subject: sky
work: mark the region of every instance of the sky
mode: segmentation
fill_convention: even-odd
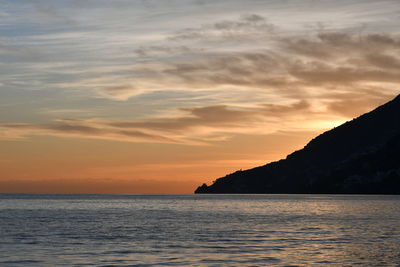
[[[29,1],[1,0],[0,5],[0,193],[191,193],[200,185],[240,169],[246,169],[284,158],[288,154],[301,148],[318,134],[371,110],[400,94],[400,4],[398,0],[163,0],[81,0],[55,1],[45,0]]]

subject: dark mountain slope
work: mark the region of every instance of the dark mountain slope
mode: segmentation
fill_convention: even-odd
[[[239,171],[218,179],[210,186],[204,185],[196,189],[195,193],[377,193],[400,194],[400,95],[396,98],[372,111],[322,134],[311,141],[302,149],[291,154],[285,159],[252,169],[244,171]]]

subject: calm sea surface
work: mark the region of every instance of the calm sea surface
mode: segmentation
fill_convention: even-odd
[[[400,266],[400,196],[347,196],[325,195],[6,195],[0,196],[0,266],[214,266]]]

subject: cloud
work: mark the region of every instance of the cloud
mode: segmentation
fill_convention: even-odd
[[[100,95],[104,97],[109,98],[116,100],[125,100],[133,96],[141,94],[141,90],[139,90],[134,86],[126,84],[124,85],[120,85],[114,86],[104,87],[99,90]]]
[[[300,101],[286,105],[274,104],[266,104],[250,109],[239,109],[222,105],[180,109],[181,116],[137,121],[115,121],[71,119],[62,119],[52,123],[42,124],[16,123],[0,124],[0,135],[4,138],[21,138],[32,135],[48,135],[66,137],[72,137],[89,138],[135,142],[169,143],[195,145],[206,144],[213,141],[225,140],[236,133],[264,133],[273,131],[270,121],[300,117],[302,112],[311,108],[310,104],[305,101]]]
[[[35,12],[33,16],[39,21],[46,24],[53,24],[51,25],[57,24],[64,25],[75,26],[79,23],[66,12],[63,12],[63,9],[57,8],[56,6],[52,6],[48,4],[45,5],[41,4],[34,4]]]
[[[271,17],[251,12],[234,18],[205,23],[179,30],[167,26],[163,31],[154,33],[141,32],[133,38],[131,32],[125,29],[110,31],[109,25],[100,24],[105,30],[101,36],[97,31],[96,24],[75,28],[70,26],[64,31],[49,31],[44,34],[34,34],[17,43],[9,45],[11,38],[0,40],[0,49],[10,54],[21,55],[19,49],[29,49],[41,51],[43,55],[33,64],[12,64],[9,69],[3,71],[8,86],[17,87],[13,84],[29,77],[33,89],[56,88],[80,92],[84,97],[95,91],[94,97],[120,101],[159,91],[168,92],[174,91],[189,92],[214,91],[218,97],[226,97],[232,93],[241,93],[243,98],[251,94],[256,95],[261,90],[285,100],[301,99],[312,95],[310,87],[319,87],[323,90],[331,85],[352,88],[370,83],[385,83],[398,84],[400,39],[398,35],[387,33],[369,33],[365,34],[346,28],[336,32],[329,27],[315,32],[286,32],[278,21],[270,22]],[[61,7],[49,5],[41,5],[34,11],[43,14],[51,13],[54,8],[64,15],[68,13]],[[24,77],[13,74],[24,72]],[[26,53],[39,55],[30,51]],[[31,82],[34,78],[38,83]]]
[[[204,39],[208,40],[213,39],[233,39],[254,38],[257,36],[268,34],[272,34],[277,26],[270,23],[262,16],[255,14],[247,14],[242,16],[237,20],[225,20],[216,22],[212,24],[205,24],[197,28],[187,28],[176,32],[169,37],[169,40],[177,41],[184,40],[193,40]]]
[[[179,132],[199,128],[209,127],[216,131],[220,131],[229,128],[246,128],[250,125],[259,123],[265,117],[270,118],[287,116],[300,111],[309,109],[310,105],[305,101],[301,101],[286,105],[271,104],[267,104],[251,109],[244,110],[242,109],[233,109],[223,105],[215,106],[210,106],[194,108],[180,108],[189,115],[175,118],[167,118],[144,121],[144,122],[113,122],[109,125],[116,127],[129,128],[141,128],[154,130]]]
[[[135,49],[134,52],[138,57],[147,57],[164,56],[181,55],[183,54],[196,53],[204,51],[204,49],[198,48],[193,48],[186,46],[183,45],[179,46],[168,46],[156,45],[152,45],[150,46],[143,47],[145,46],[143,46]]]
[[[393,98],[393,95],[387,92],[383,89],[378,87],[368,87],[358,91],[356,90],[349,92],[346,91],[342,92],[334,92],[321,97],[325,98],[327,99],[322,101],[325,102],[328,112],[332,112],[349,118],[353,118],[373,109],[374,108],[387,102]]]
[[[398,35],[382,34],[372,34],[363,36],[343,33],[325,33],[309,39],[294,37],[276,38],[276,50],[268,49],[250,52],[236,52],[216,54],[204,59],[194,60],[190,63],[172,63],[164,69],[164,74],[180,78],[184,82],[190,83],[194,85],[204,83],[204,86],[216,86],[224,84],[251,87],[275,88],[280,89],[289,87],[293,90],[300,90],[306,86],[318,86],[322,84],[334,84],[344,86],[352,86],[356,83],[374,82],[381,83],[391,83],[398,84],[400,75],[399,69],[400,59],[399,55],[400,45],[400,39]]]
[[[391,72],[383,70],[360,67],[358,68],[354,66],[347,67],[333,66],[317,62],[313,62],[312,64],[302,64],[293,66],[289,73],[296,78],[311,85],[329,84],[348,85],[355,83],[367,82],[396,83],[400,82],[400,71]]]
[[[39,51],[20,45],[17,45],[6,42],[1,42],[1,38],[0,41],[0,55],[2,55],[10,58],[19,59],[23,59],[29,61],[36,60],[41,56]]]
[[[345,119],[369,109],[397,93],[400,80],[400,37],[396,33],[365,33],[342,27],[338,30],[328,27],[314,32],[298,31],[293,32],[282,30],[284,25],[270,22],[270,17],[249,12],[234,19],[217,20],[180,29],[169,24],[159,30],[159,25],[149,23],[135,33],[126,22],[120,29],[111,23],[97,22],[89,25],[68,25],[63,32],[56,28],[42,33],[38,28],[29,35],[16,38],[0,38],[0,52],[16,55],[26,48],[45,52],[43,58],[32,64],[22,60],[3,69],[4,84],[12,89],[28,88],[33,91],[47,89],[51,97],[60,98],[70,93],[83,104],[78,109],[95,108],[106,110],[111,114],[101,113],[105,117],[120,116],[123,109],[130,104],[148,108],[147,120],[132,116],[132,120],[101,120],[63,121],[40,124],[1,125],[2,136],[25,136],[31,134],[41,134],[149,142],[192,143],[223,139],[236,133],[270,131],[287,126],[279,124],[284,117],[288,125],[298,119]],[[172,109],[180,116],[158,117],[152,112],[163,112]],[[46,17],[53,9],[45,7],[35,11]],[[371,90],[374,86],[385,93],[378,96]],[[101,10],[94,11],[93,16],[108,15]],[[68,14],[61,6],[62,15]],[[103,98],[113,101],[104,101],[97,98]],[[65,98],[58,101],[69,101]]]
[[[64,119],[53,123],[43,124],[22,123],[0,124],[0,136],[6,139],[19,138],[34,135],[45,135],[67,137],[89,138],[111,140],[134,142],[144,142],[167,143],[180,143],[182,142],[170,138],[153,134],[135,130],[126,130],[115,128],[105,127],[105,125],[100,123],[88,120],[78,120]]]
[[[111,126],[125,128],[133,128],[150,129],[160,131],[165,131],[181,133],[184,131],[201,127],[211,127],[216,130],[220,130],[227,127],[238,127],[250,119],[251,121],[254,114],[254,111],[238,110],[234,110],[224,106],[206,106],[208,107],[192,108],[182,108],[181,110],[189,115],[173,118],[167,118],[138,122],[134,121],[134,122],[125,121],[121,122],[114,122],[110,123]]]
[[[311,105],[305,100],[301,100],[290,105],[286,105],[268,104],[264,104],[263,113],[265,115],[281,117],[287,116],[289,114],[301,112],[307,111],[305,112],[310,112]]]
[[[154,65],[137,65],[133,72],[140,76],[139,80],[145,84],[157,80],[160,86],[166,88],[183,88],[183,90],[211,90],[222,86],[231,85],[240,90],[267,89],[279,94],[296,98],[308,91],[308,87],[314,87],[319,86],[323,92],[325,85],[332,85],[346,87],[351,90],[360,85],[361,87],[370,82],[399,84],[400,80],[400,59],[399,55],[400,45],[400,36],[391,34],[376,34],[358,35],[347,33],[327,32],[308,37],[300,36],[279,36],[271,37],[275,46],[247,51],[229,51],[209,53],[194,54],[190,56],[158,63]],[[233,23],[212,24],[219,29],[224,29],[234,27],[246,27],[262,20],[259,16],[250,16]],[[111,97],[126,94],[125,88],[120,93],[117,89]]]
[[[346,119],[359,115],[388,100],[399,92],[400,74],[399,63],[400,37],[395,34],[375,34],[357,35],[350,33],[327,32],[309,36],[277,36],[274,41],[277,48],[246,51],[236,51],[195,54],[188,58],[184,57],[152,65],[136,66],[133,72],[140,76],[139,80],[142,84],[135,88],[123,85],[108,88],[105,97],[116,99],[127,99],[132,96],[157,90],[189,92],[195,93],[205,91],[218,96],[224,105],[207,106],[205,109],[181,110],[190,113],[188,117],[166,119],[161,121],[133,122],[132,126],[139,127],[146,126],[154,129],[172,131],[182,128],[201,128],[199,132],[221,132],[221,128],[216,127],[217,124],[232,127],[245,121],[259,120],[260,111],[242,110],[238,113],[226,106],[233,97],[237,98],[237,103],[252,96],[250,106],[269,106],[270,110],[262,115],[268,114],[273,118],[280,117],[280,107],[272,108],[271,104],[262,104],[270,95],[287,102],[300,101],[306,108],[298,110],[300,116],[309,111],[311,102],[321,110],[325,110],[327,116],[331,113]],[[199,122],[204,121],[207,112],[224,115],[227,120],[230,114],[243,120],[238,122],[226,120],[213,124],[213,120],[209,120],[201,127]],[[375,95],[374,90],[379,90],[383,94]],[[156,80],[158,88],[152,85]]]
[[[94,111],[93,110],[85,109],[79,109],[69,108],[61,109],[57,108],[53,109],[46,108],[42,108],[39,113],[52,115],[69,114],[83,114],[92,116],[94,115]]]
[[[347,117],[355,117],[360,115],[364,113],[367,107],[368,108],[372,109],[374,107],[381,105],[385,103],[381,98],[363,98],[359,99],[353,98],[347,98],[349,99],[345,99],[338,101],[334,101],[328,104],[328,108],[329,110]]]
[[[373,53],[375,54],[370,54],[365,56],[365,61],[370,64],[376,67],[383,69],[389,70],[391,69],[395,71],[400,69],[400,59],[395,57],[392,55],[381,54],[377,54]]]
[[[400,81],[400,59],[398,55],[400,50],[400,39],[399,35],[381,34],[357,35],[342,33],[325,33],[309,39],[299,38],[284,38],[282,43],[287,51],[293,53],[293,57],[297,57],[295,61],[292,60],[287,66],[288,74],[300,81],[310,85],[315,85],[332,84],[344,86],[352,86],[351,91],[358,85],[369,82],[398,84]]]

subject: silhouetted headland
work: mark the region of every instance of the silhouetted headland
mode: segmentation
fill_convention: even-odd
[[[243,171],[238,171],[218,179],[210,186],[204,184],[196,189],[195,193],[308,193],[351,194],[400,194],[400,95],[391,101],[379,107],[374,110],[324,133],[310,141],[304,148],[289,155],[285,159],[262,166]]]

